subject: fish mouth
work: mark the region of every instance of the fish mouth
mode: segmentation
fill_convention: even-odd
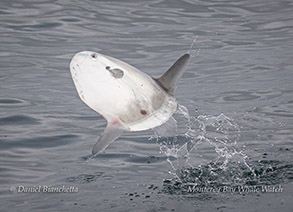
[[[77,53],[73,56],[72,60],[94,60],[92,61],[97,60],[99,59],[99,54],[95,52],[91,51],[82,51]]]
[[[82,82],[80,78],[94,79],[95,77],[95,82],[98,83],[107,83],[110,79],[114,77],[119,79],[122,78],[124,73],[120,70],[115,70],[117,69],[111,70],[107,70],[107,65],[104,64],[102,55],[98,53],[89,51],[83,51],[75,54],[72,58],[70,64],[70,70],[72,77],[75,82],[79,82],[82,84],[85,82]],[[91,76],[93,77],[88,77]]]
[[[92,57],[93,57],[97,58],[97,53],[93,52],[86,51],[82,51],[75,54],[71,60],[70,65],[70,69],[71,73],[75,75],[82,72],[82,68],[84,64],[85,63],[90,61],[89,59]],[[92,56],[91,55],[91,54],[95,54]]]

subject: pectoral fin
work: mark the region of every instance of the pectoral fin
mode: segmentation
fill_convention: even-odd
[[[121,127],[116,125],[108,124],[104,131],[100,136],[97,141],[92,150],[92,154],[95,155],[96,155],[107,148],[111,143],[121,135],[124,131],[125,130]]]
[[[166,91],[170,94],[173,95],[174,92],[177,86],[177,84],[179,80],[183,74],[188,63],[190,56],[189,54],[185,54],[179,58],[168,70],[168,71],[163,74],[160,78],[156,79],[157,83]]]

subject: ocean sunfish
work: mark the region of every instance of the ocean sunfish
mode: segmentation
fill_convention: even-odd
[[[70,69],[74,84],[80,97],[84,103],[104,117],[107,121],[107,126],[92,149],[92,154],[96,155],[102,151],[116,139],[125,131],[142,131],[159,126],[166,122],[173,114],[177,110],[178,104],[176,100],[173,96],[178,81],[182,75],[191,55],[185,54],[178,59],[161,77],[156,79],[128,64],[115,58],[98,53],[89,51],[83,51],[75,54],[70,63]]]

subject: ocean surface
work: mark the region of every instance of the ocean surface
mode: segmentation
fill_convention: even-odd
[[[293,205],[293,60],[293,2],[289,0],[210,0],[91,1],[87,0],[1,0],[0,8],[0,211],[152,211],[293,211]],[[126,133],[108,147],[105,152],[95,157],[90,156],[92,147],[107,124],[102,117],[84,104],[78,96],[69,71],[69,64],[73,54],[83,50],[96,51],[122,60],[155,77],[161,76],[183,53],[189,52],[192,56],[186,71],[179,83],[175,96],[180,104],[177,112],[164,126],[143,132]]]

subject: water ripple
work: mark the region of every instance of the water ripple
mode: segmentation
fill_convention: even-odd
[[[8,139],[10,140],[4,138],[0,143],[2,149],[6,149],[10,148],[15,149],[22,148],[35,149],[52,148],[56,148],[65,145],[67,145],[75,141],[78,136],[73,134],[65,134],[65,135],[45,136],[36,136],[32,138]]]
[[[78,176],[70,177],[67,178],[66,181],[71,183],[75,183],[86,184],[93,182],[102,177],[104,173],[102,172],[96,172],[92,174],[82,174]]]
[[[21,107],[30,105],[31,104],[27,101],[22,99],[10,98],[0,98],[0,108],[3,107],[1,108],[6,108]]]
[[[40,124],[40,120],[34,118],[29,116],[23,115],[15,115],[11,116],[0,118],[0,125],[35,125]]]

